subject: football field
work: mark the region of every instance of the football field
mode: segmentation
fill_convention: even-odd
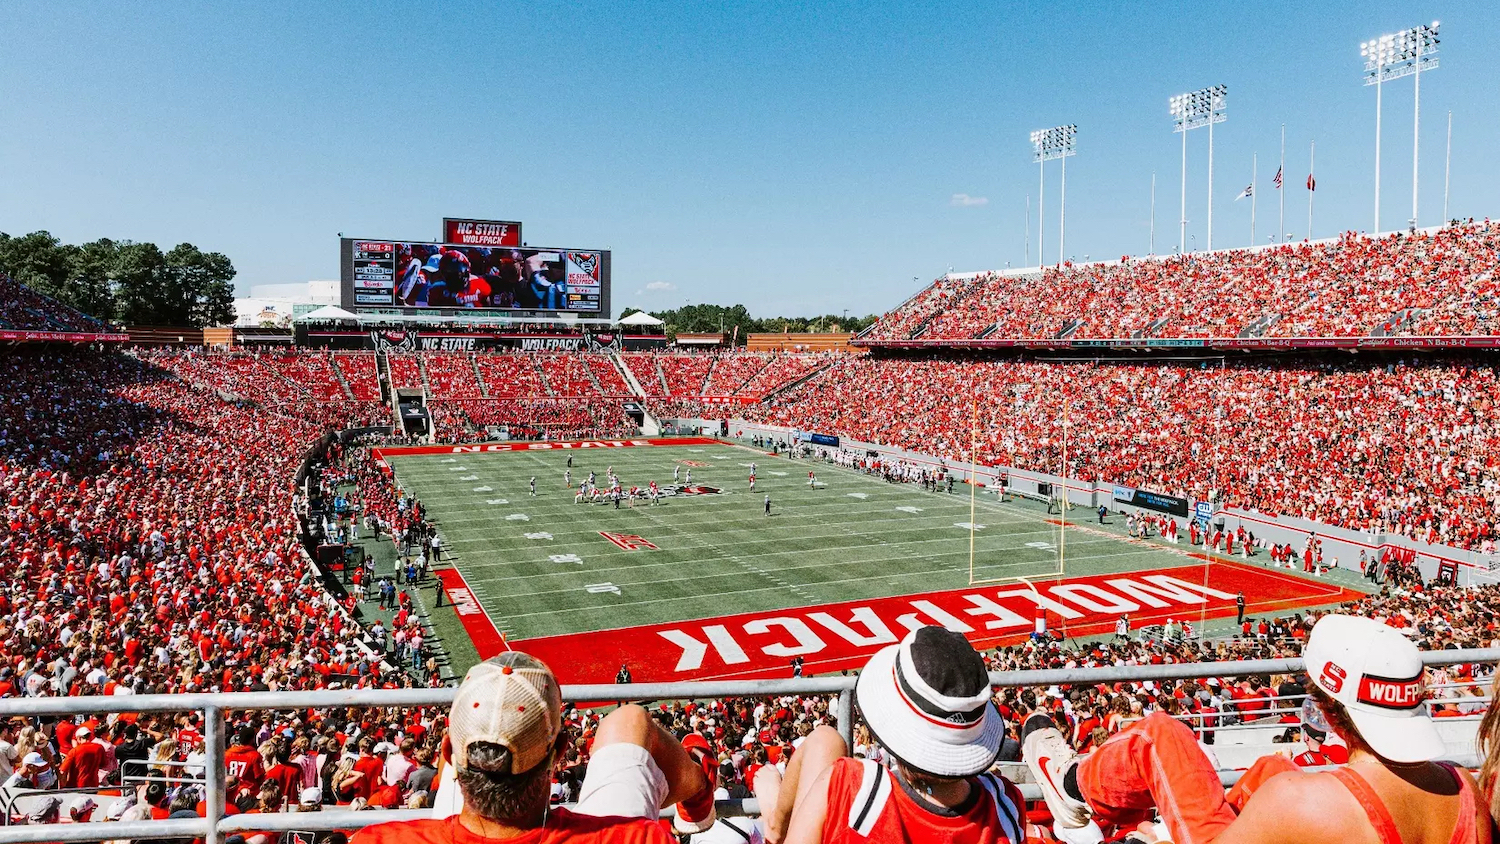
[[[1025,590],[1040,582],[1059,582],[1059,524],[1040,505],[979,494],[972,519],[967,485],[936,493],[819,462],[778,457],[744,446],[703,440],[651,441],[623,447],[534,448],[489,452],[403,454],[389,449],[383,454],[399,482],[423,502],[445,541],[443,582],[479,658],[497,647],[484,639],[486,623],[518,649],[531,640],[549,654],[577,660],[591,680],[617,664],[602,653],[667,651],[653,659],[710,672],[709,645],[727,669],[756,667],[735,637],[752,632],[784,632],[792,643],[765,647],[779,666],[785,653],[822,656],[829,637],[775,611],[971,589],[971,541],[975,580],[990,589]],[[1091,512],[1073,510],[1066,540],[1065,580],[1130,572],[1171,571],[1179,579],[1232,590],[1183,550],[1125,538],[1122,523],[1100,527]],[[601,488],[611,468],[626,489],[655,482],[668,492],[656,506],[647,501],[575,503],[576,486],[593,472]],[[1150,610],[1157,604],[1103,599],[1096,584],[1073,609],[1056,604],[1053,623],[1098,621],[1112,609]],[[1348,593],[1324,580],[1270,591],[1261,606],[1346,600]],[[731,629],[709,625],[704,635],[671,625],[756,614],[772,616]],[[1017,613],[996,608],[987,625],[1014,637]],[[867,625],[864,640],[890,638]],[[756,467],[756,487],[748,488],[752,462]],[[1277,582],[1303,580],[1277,572]],[[617,635],[577,635],[626,629]],[[571,487],[565,480],[571,455]],[[437,624],[446,613],[432,610]]]

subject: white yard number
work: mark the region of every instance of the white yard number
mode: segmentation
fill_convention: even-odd
[[[486,502],[487,505],[496,506],[508,504],[508,499],[498,498],[500,499],[488,499]]]
[[[1035,548],[1041,550],[1055,550],[1056,546],[1051,543],[1042,541],[1025,542],[1025,547]]]
[[[524,534],[525,538],[533,540],[553,540],[553,534],[546,532],[530,532]]]
[[[855,492],[849,493],[846,496],[862,500],[869,498],[868,494],[859,492]]]
[[[620,595],[621,591],[620,587],[606,581],[605,583],[589,584],[584,587],[586,592],[592,594],[603,594],[607,593],[611,594]]]
[[[529,521],[529,515],[517,513],[515,514],[511,514],[506,517],[506,520],[513,521]]]
[[[479,480],[479,477],[476,475],[469,475],[465,476],[462,476],[457,479],[460,481],[472,481]]]
[[[579,555],[569,553],[563,554],[553,554],[548,556],[552,562],[562,564],[569,563],[580,564],[584,563]]]

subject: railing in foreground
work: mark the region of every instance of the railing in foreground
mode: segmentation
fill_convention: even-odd
[[[226,712],[339,707],[395,707],[451,704],[454,688],[431,689],[356,690],[0,699],[0,720],[21,716],[134,712],[200,712],[203,717],[207,772],[205,801],[207,817],[191,820],[36,825],[0,828],[0,844],[32,844],[142,838],[202,838],[206,844],[219,844],[231,833],[345,830],[381,823],[430,817],[427,810],[291,812],[224,816],[225,788]],[[852,730],[854,676],[820,678],[563,686],[564,701],[669,700],[837,693],[839,728],[848,740]],[[1171,680],[1301,672],[1301,658],[1224,662],[1018,671],[991,674],[996,687],[1012,687],[1110,683],[1134,680]],[[1428,666],[1500,662],[1500,648],[1423,652],[1423,660]],[[754,800],[720,802],[723,815],[759,814]],[[1235,772],[1225,772],[1224,779],[1232,783]]]

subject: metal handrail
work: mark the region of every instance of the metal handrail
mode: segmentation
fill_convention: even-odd
[[[352,689],[305,691],[0,699],[0,719],[39,715],[201,711],[207,765],[205,808],[207,816],[199,819],[27,826],[0,829],[0,844],[24,844],[139,838],[202,838],[205,844],[220,844],[228,833],[247,831],[279,832],[354,829],[373,824],[430,817],[430,813],[421,810],[294,812],[225,816],[225,712],[342,707],[402,707],[452,704],[455,688],[428,689]],[[854,676],[764,680],[572,685],[561,687],[564,701],[668,700],[837,693],[838,730],[848,739],[852,730]],[[1135,680],[1169,680],[1295,673],[1304,667],[1300,658],[1222,662],[993,672],[989,679],[998,687],[1098,684]],[[1500,661],[1500,649],[1424,651],[1421,656],[1426,666]],[[750,804],[731,800],[724,807],[726,813],[744,814]]]

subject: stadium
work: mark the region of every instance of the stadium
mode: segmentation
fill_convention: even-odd
[[[227,325],[234,272],[222,254],[103,240],[79,246],[0,233],[0,478],[6,503],[0,600],[0,843],[117,840],[308,844],[545,835],[534,840],[1135,842],[1274,839],[1295,822],[1370,841],[1488,841],[1495,819],[1500,503],[1500,226],[1478,217],[1418,215],[1395,231],[1373,231],[1312,238],[1314,175],[1306,176],[1308,235],[1214,250],[1212,174],[1204,249],[1187,248],[1187,134],[1224,121],[1227,91],[1219,85],[1169,99],[1184,151],[1180,245],[1174,250],[1081,261],[1056,243],[1057,260],[943,272],[884,302],[852,283],[839,295],[876,318],[857,332],[826,319],[802,332],[688,326],[682,308],[636,309],[640,257],[619,246],[534,246],[521,235],[546,221],[443,217],[440,237],[319,236],[328,265],[337,249],[336,302],[302,308],[284,325]],[[1436,70],[1438,23],[1360,44],[1372,85]],[[1077,126],[1032,132],[1032,164],[1075,157]],[[366,223],[374,232],[408,225],[394,212]]]

